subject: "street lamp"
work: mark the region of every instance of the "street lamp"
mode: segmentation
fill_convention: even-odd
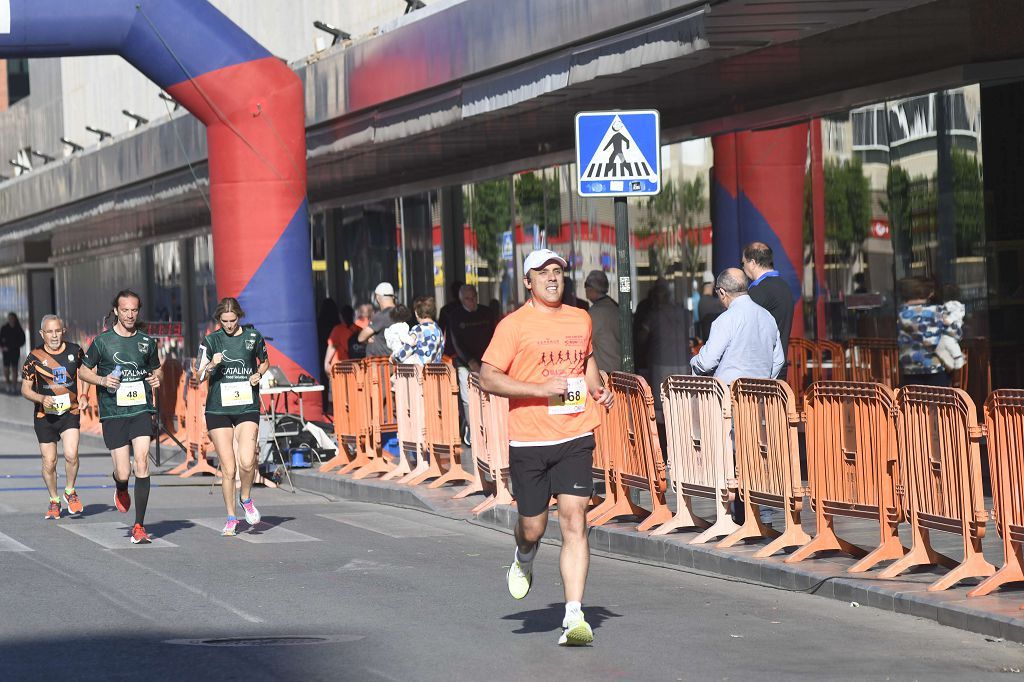
[[[148,119],[127,109],[122,109],[122,114],[127,117],[131,118],[134,122],[133,128],[136,129],[141,126],[149,123]]]
[[[73,153],[79,152],[84,150],[84,147],[72,141],[65,137],[61,137],[60,140],[62,143],[70,147]]]
[[[104,140],[113,136],[110,132],[87,125],[85,128],[86,130],[95,134],[99,136],[99,141],[101,142]]]

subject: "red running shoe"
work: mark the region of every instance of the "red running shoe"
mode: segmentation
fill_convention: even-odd
[[[132,544],[149,544],[151,541],[150,537],[146,532],[144,528],[141,524],[135,523],[132,529],[131,538]]]
[[[76,491],[71,493],[63,492],[63,497],[67,504],[68,508],[70,514],[75,515],[81,514],[83,511],[83,506]]]
[[[131,506],[131,498],[129,492],[126,490],[116,490],[114,497],[115,505],[118,511],[124,513],[128,512]]]
[[[59,519],[61,514],[61,506],[59,501],[50,501],[48,510],[45,515],[43,519]]]

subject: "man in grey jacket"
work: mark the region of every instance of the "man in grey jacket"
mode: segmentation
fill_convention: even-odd
[[[592,321],[592,341],[594,349],[594,356],[599,369],[609,373],[621,370],[621,340],[618,304],[608,295],[609,283],[606,274],[599,270],[593,270],[587,276],[584,284],[585,294],[591,305],[588,311]]]

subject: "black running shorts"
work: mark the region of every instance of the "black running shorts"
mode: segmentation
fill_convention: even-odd
[[[135,416],[109,419],[101,422],[104,442],[106,447],[110,450],[114,450],[129,445],[133,439],[140,437],[153,437],[153,422],[151,413],[143,413]]]
[[[231,428],[245,422],[250,422],[258,424],[260,416],[258,412],[254,412],[239,414],[212,414],[208,412],[205,414],[206,426],[208,431],[223,428]]]
[[[34,429],[39,443],[55,443],[59,441],[63,432],[69,429],[80,429],[80,416],[70,412],[60,415],[46,415],[42,417],[38,417],[34,419]]]
[[[554,445],[525,446],[509,446],[509,459],[511,480],[519,514],[526,517],[539,515],[547,509],[551,497],[561,494],[589,497],[593,494],[593,453],[595,446],[595,439],[592,434]]]

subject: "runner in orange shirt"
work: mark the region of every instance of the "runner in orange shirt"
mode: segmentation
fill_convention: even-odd
[[[511,596],[522,600],[530,590],[536,549],[547,527],[549,497],[557,496],[562,543],[560,564],[567,608],[559,644],[572,647],[592,643],[593,631],[585,620],[581,605],[589,566],[589,548],[586,530],[586,508],[593,491],[592,467],[595,429],[600,421],[601,410],[612,406],[612,393],[604,387],[593,353],[590,316],[579,308],[562,305],[565,260],[552,251],[544,249],[531,252],[524,261],[524,283],[532,299],[500,322],[482,359],[480,382],[484,391],[509,398],[510,472],[519,515],[515,531],[517,549],[506,579]]]

